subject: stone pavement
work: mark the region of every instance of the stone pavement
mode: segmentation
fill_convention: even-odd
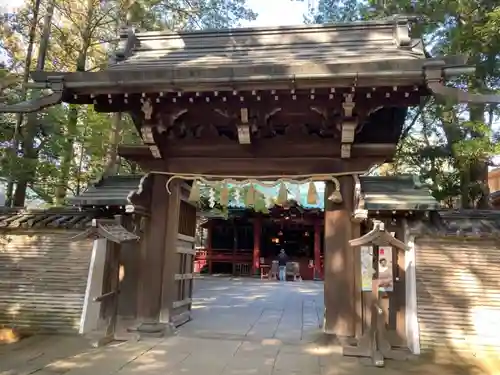
[[[196,279],[193,302],[192,321],[181,328],[179,334],[183,336],[215,338],[229,338],[254,341],[264,339],[276,339],[288,344],[295,344],[303,342],[311,342],[317,339],[323,319],[323,282],[293,282],[281,283],[273,281],[264,281],[253,279],[237,279],[215,278]]]
[[[178,334],[172,337],[114,344],[101,349],[91,349],[81,337],[34,337],[0,349],[0,375],[54,375],[58,374],[77,375],[192,375],[328,375],[427,374],[436,372],[440,375],[453,374],[479,374],[472,371],[420,362],[389,363],[384,369],[363,366],[357,359],[342,357],[340,347],[323,343],[319,327],[322,320],[323,302],[322,283],[307,282],[299,283],[279,283],[249,279],[205,278],[196,280],[193,310],[193,320],[180,328]]]

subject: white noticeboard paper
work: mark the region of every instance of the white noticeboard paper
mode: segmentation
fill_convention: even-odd
[[[372,279],[374,271],[373,268],[373,250],[372,246],[361,246],[360,251],[361,249],[361,263],[362,291],[372,291]]]
[[[377,265],[378,269],[379,291],[388,292],[392,292],[394,289],[393,268],[392,255],[392,246],[380,246],[378,250],[378,263]]]

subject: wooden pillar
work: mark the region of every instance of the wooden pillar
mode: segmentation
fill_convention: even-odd
[[[232,259],[232,275],[235,275],[236,271],[236,250],[238,246],[237,230],[235,221],[233,219],[232,223],[233,235],[233,240]]]
[[[139,266],[138,274],[137,317],[139,323],[144,322],[157,322],[159,317],[162,279],[162,272],[164,256],[165,238],[165,230],[167,221],[168,197],[165,186],[167,180],[165,175],[154,175],[152,190],[151,205],[150,209],[151,213],[150,218],[147,220],[146,235],[141,242]]]
[[[252,275],[257,275],[260,269],[260,247],[262,227],[262,217],[258,214],[253,222],[253,248]]]
[[[352,270],[354,277],[354,285],[353,289],[354,307],[355,312],[354,316],[355,334],[356,338],[360,338],[363,334],[363,308],[362,301],[363,303],[362,292],[361,259],[361,249],[359,246],[351,248],[353,255],[353,259]],[[358,222],[352,222],[352,237],[357,238],[361,237],[361,224]]]
[[[167,216],[166,225],[162,228],[165,235],[163,243],[164,254],[162,268],[161,297],[160,322],[164,323],[168,323],[172,320],[170,314],[173,307],[173,303],[176,298],[177,289],[175,287],[175,275],[178,271],[179,263],[179,255],[177,252],[181,195],[181,180],[172,180],[169,186],[171,193],[170,195],[164,190],[164,194],[167,200],[166,215]]]
[[[213,230],[213,221],[209,219],[207,223],[207,233],[206,246],[208,265],[208,273],[212,275],[212,264],[213,250],[212,246]]]
[[[320,253],[321,245],[321,227],[319,222],[315,220],[314,227],[314,277],[313,275],[314,280],[321,280],[322,278],[321,265],[321,251]]]
[[[326,181],[325,192],[325,226],[324,233],[325,239],[324,244],[325,248],[324,255],[324,289],[325,311],[324,331],[329,334],[334,334],[341,337],[355,336],[354,323],[354,317],[355,313],[353,297],[354,291],[353,258],[353,252],[348,243],[352,236],[351,218],[353,198],[353,180],[351,176],[339,177],[343,202],[338,205],[327,199],[334,190],[334,184]]]

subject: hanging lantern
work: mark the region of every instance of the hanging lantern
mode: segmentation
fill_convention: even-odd
[[[309,184],[307,196],[307,203],[311,205],[317,204],[318,199],[318,195],[316,187],[314,182],[311,181]]]
[[[249,206],[253,206],[255,203],[255,197],[256,193],[253,184],[250,184],[246,197],[246,205]]]
[[[282,205],[286,203],[288,198],[288,192],[286,187],[284,183],[281,183],[280,185],[279,192],[277,200],[277,204]]]
[[[220,195],[220,204],[225,207],[227,207],[229,204],[229,190],[228,185],[224,183],[221,190]]]
[[[189,202],[198,202],[200,199],[200,188],[199,184],[197,180],[194,180],[191,187],[190,193],[188,199]]]

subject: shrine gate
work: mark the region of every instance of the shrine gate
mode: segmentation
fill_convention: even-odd
[[[300,182],[325,181],[324,250],[325,317],[323,331],[341,337],[362,337],[364,328],[360,312],[365,307],[361,289],[359,243],[350,241],[373,229],[359,199],[359,177],[374,165],[390,161],[395,152],[409,107],[418,106],[425,97],[433,95],[461,102],[499,102],[499,97],[470,94],[444,85],[447,79],[475,72],[461,57],[450,56],[427,58],[421,36],[411,34],[410,21],[401,16],[376,21],[307,26],[184,32],[136,32],[133,28],[123,29],[118,50],[107,68],[94,72],[33,72],[31,88],[51,89],[51,94],[18,104],[0,106],[0,112],[34,112],[61,103],[92,104],[97,112],[116,113],[115,121],[125,114],[131,116],[144,145],[121,145],[118,153],[148,172],[136,193],[130,196],[129,212],[140,216],[144,235],[140,245],[141,255],[137,280],[137,323],[178,325],[189,319],[192,285],[196,210],[189,198],[192,181],[245,181],[249,184],[272,180]],[[404,316],[405,285],[396,281],[389,302]],[[406,346],[404,319],[399,317],[394,327],[393,346]],[[403,248],[393,264],[398,273],[404,262]]]

